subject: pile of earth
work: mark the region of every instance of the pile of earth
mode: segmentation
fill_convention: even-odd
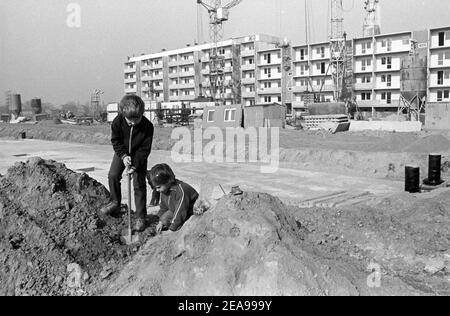
[[[152,234],[151,228],[141,237],[141,245],[125,246],[120,240],[126,222],[121,216],[104,218],[98,215],[98,210],[108,201],[109,193],[102,185],[84,174],[76,173],[68,169],[62,164],[52,161],[46,161],[39,158],[34,158],[25,163],[18,163],[9,169],[7,175],[0,178],[0,295],[89,295],[101,293],[115,275],[133,256]]]
[[[382,287],[388,277],[396,277],[423,294],[432,295],[450,295],[450,189],[440,189],[430,193],[415,195],[403,193],[381,198],[376,198],[363,205],[331,210],[327,209],[315,208],[299,210],[293,209],[296,218],[308,232],[305,236],[305,240],[315,247],[322,256],[332,259],[346,257],[356,258],[360,263],[367,266],[375,264],[383,271]]]
[[[302,223],[295,220],[293,215],[280,200],[269,195],[254,193],[245,193],[241,196],[225,196],[208,212],[201,217],[195,217],[189,220],[178,233],[166,233],[150,240],[130,264],[126,266],[106,293],[110,295],[169,295],[192,296],[216,295],[235,296],[298,295],[404,295],[421,293],[394,276],[385,276],[382,287],[374,287],[370,281],[372,271],[367,271],[367,266],[351,256],[329,257],[317,250],[317,245],[311,244],[308,237],[309,232]]]

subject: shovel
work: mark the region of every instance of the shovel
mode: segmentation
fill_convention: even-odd
[[[139,242],[139,236],[134,234],[134,237],[132,233],[131,218],[131,195],[132,197],[131,190],[131,186],[132,174],[128,173],[128,222],[128,226],[127,233],[122,236],[123,243],[124,241],[126,245],[131,245]]]

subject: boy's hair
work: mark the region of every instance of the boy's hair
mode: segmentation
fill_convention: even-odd
[[[150,181],[153,186],[158,186],[170,184],[174,184],[176,182],[176,178],[174,173],[172,169],[166,164],[159,164],[155,166],[149,171],[149,175]]]
[[[138,96],[134,95],[127,95],[122,98],[122,99],[119,105],[119,110],[126,118],[131,119],[137,119],[141,118],[144,114],[145,110],[145,104],[143,100]]]

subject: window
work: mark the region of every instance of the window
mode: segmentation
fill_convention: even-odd
[[[264,82],[264,88],[271,88],[271,82]]]
[[[450,90],[445,90],[444,93],[444,99],[446,100],[450,99]]]
[[[410,40],[408,39],[403,39],[402,43],[404,44],[402,45],[410,45]]]
[[[280,96],[278,96],[278,102],[282,103],[280,102],[282,102],[282,97]]]
[[[386,77],[387,76],[383,75],[381,77],[381,82],[384,83],[386,82]]]
[[[214,120],[215,110],[210,110],[209,109],[208,114],[207,122],[214,122]]]
[[[437,101],[439,102],[443,101],[443,91],[437,91]]]
[[[277,68],[277,72],[280,73],[281,73],[281,66],[278,66]]]
[[[437,78],[437,84],[439,85],[443,85],[444,83],[444,72],[442,71],[438,71]]]
[[[301,61],[305,60],[305,51],[306,50],[302,49],[300,51],[300,60],[303,60]]]
[[[387,75],[386,82],[387,87],[391,87],[392,85],[392,77],[391,75]]]
[[[159,72],[157,69],[154,73],[154,76],[159,76]]]
[[[265,96],[264,98],[264,102],[267,103],[271,103],[272,101],[271,100],[271,96]]]
[[[450,79],[450,71],[445,71],[444,74],[444,78],[446,79]]]
[[[392,67],[392,58],[391,57],[387,57],[387,69],[391,69]]]
[[[219,50],[219,54],[221,55],[225,55],[225,50],[226,49],[222,48],[220,49]]]
[[[281,59],[281,52],[278,52],[277,54],[277,58],[280,59]]]
[[[235,122],[236,120],[236,109],[226,109],[225,112],[224,121],[227,122]]]
[[[381,45],[384,49],[387,45],[387,41],[386,40],[382,40]]]
[[[438,41],[439,41],[438,45],[440,46],[444,46],[445,44],[445,32],[439,32],[438,37]]]
[[[264,74],[267,75],[268,78],[271,78],[271,69],[269,68],[265,68],[264,70]]]
[[[386,102],[387,104],[391,104],[392,102],[392,97],[391,92],[387,92],[386,95]]]
[[[445,40],[450,40],[450,31],[446,31],[445,34]]]
[[[254,64],[254,60],[255,59],[251,58],[248,60],[248,64],[250,65]]]
[[[326,66],[324,62],[322,63],[321,64],[321,74],[325,74],[326,71],[325,66]]]
[[[159,64],[159,60],[155,60],[154,64],[157,65]]]
[[[361,93],[361,100],[363,101],[367,101],[371,100],[371,93]]]
[[[371,83],[371,77],[369,76],[364,76],[363,78],[362,76],[361,82],[364,83]]]
[[[155,95],[156,97],[160,97],[160,92],[156,92]]]
[[[326,48],[322,47],[321,46],[320,51],[321,58],[325,58],[325,49]]]
[[[444,64],[444,53],[439,53],[438,56],[438,65],[441,66]]]
[[[160,82],[158,81],[156,81],[155,84],[156,87],[159,87],[160,86]]]
[[[269,52],[268,54],[264,54],[264,62],[265,60],[267,64],[271,64],[271,55]]]

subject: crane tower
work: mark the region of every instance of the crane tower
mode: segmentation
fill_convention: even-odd
[[[343,24],[344,20],[343,11],[343,0],[331,0],[331,28],[330,41],[331,55],[330,66],[332,75],[334,90],[334,100],[338,101],[342,100],[344,91],[349,83],[345,80],[350,80],[347,72],[349,63],[348,58],[346,35]]]
[[[224,76],[225,60],[223,55],[219,54],[219,46],[223,39],[223,23],[229,19],[229,13],[230,9],[238,5],[243,0],[234,0],[223,6],[221,0],[197,0],[197,4],[203,6],[208,12],[210,20],[209,25],[209,34],[211,43],[210,60],[210,72],[211,94],[212,99],[218,104],[224,104],[224,94],[225,90],[224,83]]]
[[[364,21],[363,30],[363,36],[368,37],[378,35],[381,33],[380,18],[380,0],[364,0],[364,7],[366,14]]]

